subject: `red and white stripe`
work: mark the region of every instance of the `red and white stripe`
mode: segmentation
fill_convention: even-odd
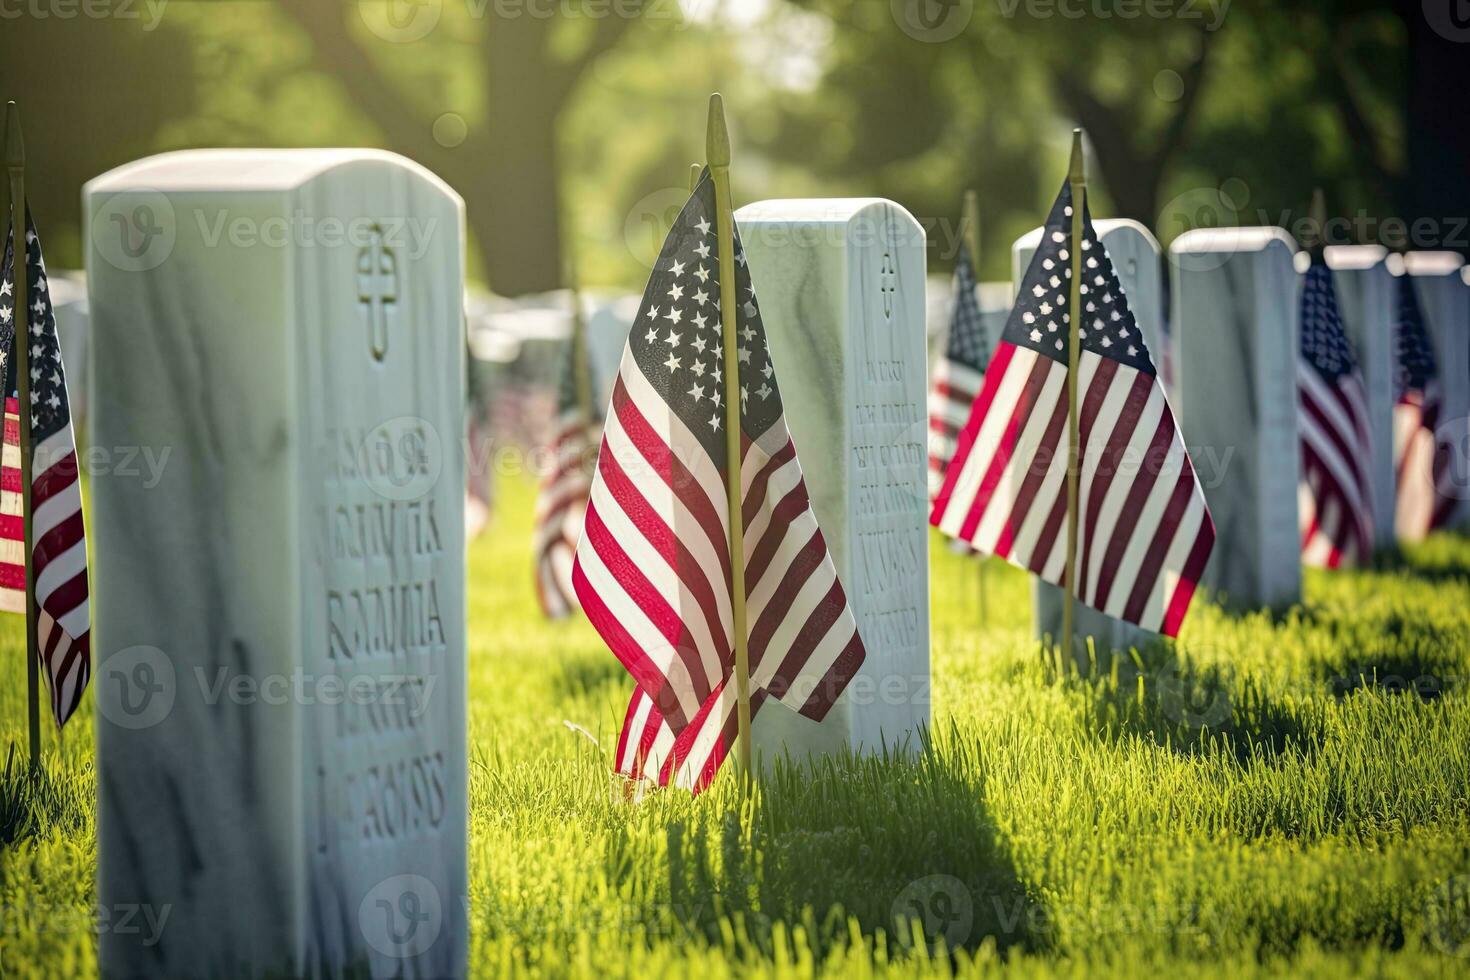
[[[1431,382],[1426,391],[1408,391],[1403,394],[1394,409],[1393,417],[1396,482],[1395,530],[1399,538],[1410,541],[1420,540],[1432,530],[1448,524],[1459,502],[1454,488],[1452,447],[1440,438],[1438,431],[1440,404],[1436,383]]]
[[[929,495],[931,501],[943,485],[944,472],[954,455],[958,442],[958,436],[969,416],[969,411],[983,384],[984,374],[965,364],[942,356],[935,366],[928,401],[929,431],[929,468],[928,473]]]
[[[1154,376],[1083,349],[1078,364],[1079,523],[1076,594],[1080,601],[1110,615],[1170,636],[1176,635],[1213,545],[1215,533],[1198,481],[1160,384]],[[1062,585],[1066,563],[1066,537],[1068,427],[1066,364],[1004,341],[986,370],[984,384],[961,431],[956,452],[932,508],[931,522],[949,535]]]
[[[1304,358],[1298,358],[1299,416],[1302,452],[1302,471],[1299,495],[1303,562],[1309,566],[1331,568],[1364,562],[1372,551],[1372,490],[1368,468],[1372,457],[1367,414],[1366,390],[1357,372],[1343,374],[1337,383],[1330,383]]]
[[[626,353],[613,394],[573,579],[585,613],[638,684],[649,710],[640,716],[630,707],[628,726],[666,725],[671,736],[688,738],[691,747],[676,771],[661,763],[660,781],[702,789],[723,759],[723,732],[734,693],[726,691],[734,660],[725,477],[702,446],[646,380],[631,353]],[[744,440],[741,469],[747,629],[752,691],[762,690],[815,720],[822,719],[865,655],[854,618],[812,511],[792,440],[780,419],[757,441]],[[659,741],[625,727],[623,745]]]
[[[53,716],[59,728],[77,710],[90,677],[90,629],[86,550],[78,469],[70,422],[34,448],[32,455],[32,553],[37,612],[37,642],[43,673],[47,680]],[[25,569],[21,560],[23,540],[18,401],[7,397],[5,408],[3,467],[0,471],[0,535],[4,540],[0,579],[4,586],[3,609],[25,613]]]
[[[533,543],[536,567],[536,591],[543,613],[550,619],[561,619],[571,614],[578,606],[572,579],[572,568],[591,487],[589,467],[591,450],[590,429],[582,413],[574,410],[562,414],[552,444],[553,466],[541,483],[537,497]]]

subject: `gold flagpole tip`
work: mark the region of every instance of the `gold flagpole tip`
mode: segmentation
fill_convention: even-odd
[[[694,191],[698,184],[699,179],[702,172],[702,166],[698,163],[692,163],[690,169],[688,188],[691,193]]]
[[[1080,183],[1085,182],[1085,167],[1083,147],[1083,131],[1079,128],[1074,128],[1073,135],[1069,169],[1069,181],[1073,183]]]
[[[729,167],[731,159],[731,147],[726,124],[721,93],[712,93],[709,100],[706,148],[706,156],[710,168]]]
[[[18,106],[13,100],[7,103],[6,120],[5,143],[5,165],[7,169],[19,169],[24,167],[25,159],[24,145],[21,128],[20,113]]]
[[[1323,235],[1327,218],[1324,192],[1319,186],[1313,189],[1309,215],[1312,224],[1319,238]]]

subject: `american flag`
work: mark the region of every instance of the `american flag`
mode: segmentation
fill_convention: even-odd
[[[1168,636],[1176,635],[1211,550],[1216,533],[1203,494],[1138,327],[1108,255],[1098,239],[1084,203],[1080,302],[1084,304],[1077,380],[1079,429],[1077,599],[1098,610]],[[931,524],[979,550],[998,555],[1061,586],[1067,561],[1068,347],[1071,264],[1070,243],[1072,200],[1070,186],[1064,183],[1047,219],[1040,247],[1033,258],[932,507]]]
[[[27,213],[26,246],[31,434],[32,567],[37,607],[37,646],[57,726],[63,725],[80,704],[90,677],[90,630],[86,550],[78,467],[61,356],[39,239]],[[3,463],[0,469],[0,608],[25,613],[25,572],[18,380],[14,355],[15,329],[14,228],[12,224],[0,273],[0,359],[6,376]]]
[[[714,186],[706,171],[670,230],[647,287],[615,383],[573,576],[577,595],[589,620],[637,682],[621,742],[619,770],[698,790],[709,784],[735,737],[736,714],[726,467],[726,418]],[[822,720],[866,656],[855,620],[813,512],[783,410],[755,294],[736,235],[736,295],[723,300],[737,304],[738,362],[742,436],[741,501],[752,716],[769,695],[814,720]]]
[[[577,357],[586,355],[582,345],[574,341],[567,344],[558,398],[558,412],[551,444],[552,464],[539,489],[535,517],[534,545],[537,595],[544,614],[551,619],[565,618],[576,608],[577,601],[572,582],[572,566],[591,488],[592,453],[595,436],[594,422],[580,403],[577,380]]]
[[[1449,522],[1459,500],[1453,491],[1451,447],[1439,438],[1437,432],[1442,406],[1439,373],[1435,351],[1427,330],[1411,277],[1407,274],[1397,277],[1396,359],[1394,425],[1396,481],[1396,533],[1412,541]]]
[[[1302,294],[1300,350],[1297,366],[1302,462],[1301,483],[1299,495],[1303,562],[1311,566],[1332,568],[1364,561],[1370,554],[1373,540],[1372,491],[1368,468],[1372,457],[1365,385],[1343,328],[1330,269],[1320,261],[1314,261],[1305,274]]]
[[[929,429],[929,493],[931,500],[942,485],[944,471],[953,457],[959,432],[968,417],[970,408],[981,387],[989,353],[977,295],[977,283],[968,249],[962,243],[957,260],[954,277],[954,295],[945,353],[935,366],[928,401]]]

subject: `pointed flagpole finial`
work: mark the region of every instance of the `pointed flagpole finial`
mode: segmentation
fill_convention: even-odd
[[[7,103],[5,139],[5,167],[9,170],[17,170],[25,167],[25,153],[18,105],[13,100]]]
[[[696,162],[691,164],[689,177],[688,188],[692,194],[698,184],[700,176],[702,172],[702,165]]]
[[[706,157],[710,168],[729,167],[731,159],[731,148],[726,124],[721,93],[712,93],[709,100],[706,148]]]
[[[1068,178],[1071,183],[1085,183],[1085,167],[1083,147],[1083,132],[1081,128],[1074,128],[1073,135]]]
[[[1321,187],[1314,187],[1308,217],[1308,241],[1304,244],[1315,254],[1320,255],[1326,244],[1326,228],[1327,218],[1324,192]]]

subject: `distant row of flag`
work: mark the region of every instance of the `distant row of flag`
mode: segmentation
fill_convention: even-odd
[[[1317,255],[1303,277],[1297,370],[1302,467],[1299,502],[1304,563],[1329,568],[1360,563],[1371,553],[1376,534],[1369,466],[1373,457],[1364,376],[1343,325],[1332,273]],[[1396,530],[1412,539],[1449,523],[1459,499],[1453,488],[1452,446],[1440,428],[1442,403],[1439,367],[1411,276],[1395,276],[1395,356],[1393,432]],[[979,397],[992,360],[976,294],[977,286],[968,249],[961,247],[954,276],[954,295],[945,350],[935,366],[929,400],[931,497],[940,495],[973,402]],[[1017,304],[1028,304],[1035,277],[1029,272]],[[1014,543],[997,540],[997,547],[1012,548]],[[1012,322],[1003,337],[1013,338]],[[1057,233],[1048,226],[1047,241]]]

